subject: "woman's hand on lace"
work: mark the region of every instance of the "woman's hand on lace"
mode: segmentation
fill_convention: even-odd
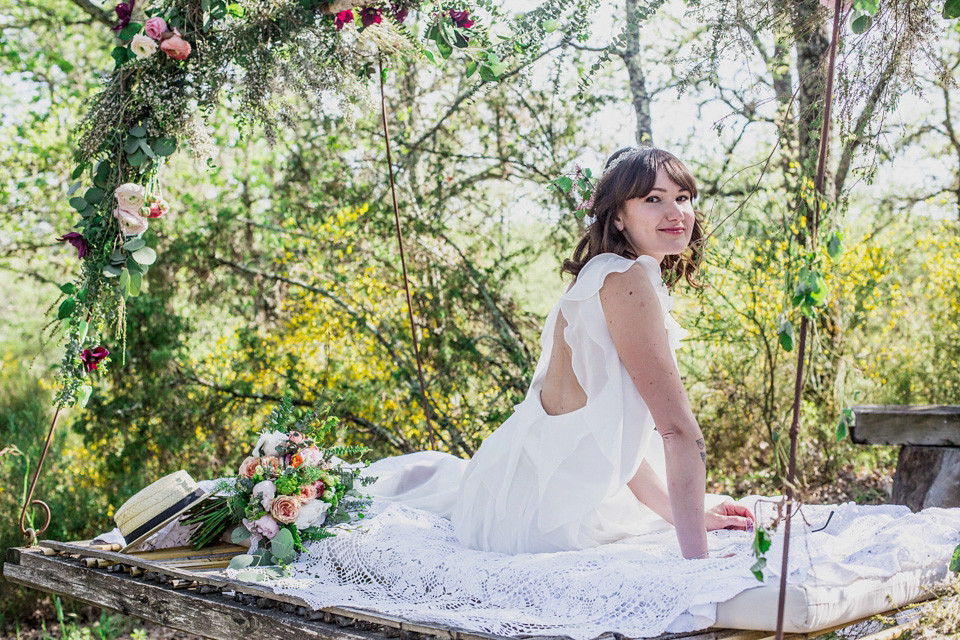
[[[705,522],[707,531],[723,529],[738,530],[752,530],[754,525],[754,517],[751,511],[746,507],[730,502],[724,502],[705,512]]]

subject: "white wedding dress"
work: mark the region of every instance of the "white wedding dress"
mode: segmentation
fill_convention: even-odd
[[[619,358],[605,320],[599,294],[607,275],[639,265],[654,284],[671,350],[675,351],[686,333],[669,314],[673,305],[656,259],[644,255],[634,260],[606,252],[591,259],[548,316],[541,336],[541,354],[528,393],[509,418],[484,443],[469,462],[448,455],[429,452],[411,454],[374,463],[368,472],[380,480],[369,489],[375,497],[415,507],[451,519],[459,542],[468,548],[514,554],[584,549],[670,526],[638,500],[626,486],[644,459],[663,477],[663,445],[649,410]],[[540,402],[540,392],[550,359],[557,320],[561,312],[567,324],[562,334],[572,352],[572,369],[587,398],[585,407],[560,415],[548,415]]]

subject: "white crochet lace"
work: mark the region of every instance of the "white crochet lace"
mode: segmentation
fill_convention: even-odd
[[[583,640],[614,631],[636,638],[705,628],[715,621],[717,604],[759,584],[748,570],[755,560],[750,550],[751,534],[728,531],[711,532],[709,539],[712,559],[686,561],[679,556],[673,531],[646,535],[590,549],[558,553],[509,555],[465,549],[458,543],[448,520],[396,503],[378,504],[369,511],[362,527],[310,545],[310,553],[301,555],[290,577],[267,583],[275,592],[300,597],[315,608],[340,605],[376,611],[419,622],[499,635],[564,635]],[[912,568],[946,562],[960,538],[960,509],[931,509],[912,515],[902,506],[865,507],[851,504],[803,508],[805,520],[795,519],[790,556],[790,581],[819,585],[844,585],[862,578],[884,578]],[[782,535],[777,535],[768,557],[767,583],[775,580],[780,567]]]

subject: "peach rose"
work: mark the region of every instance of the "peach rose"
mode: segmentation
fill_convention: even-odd
[[[166,33],[160,45],[160,49],[170,57],[176,60],[185,60],[191,52],[191,46],[189,42],[183,39],[178,30],[174,29],[172,33],[168,38]]]
[[[281,495],[274,500],[271,509],[271,514],[276,521],[286,524],[294,522],[300,514],[301,504],[299,497],[285,495]]]
[[[241,464],[239,468],[239,475],[249,479],[253,477],[259,464],[259,458],[247,457]]]
[[[279,471],[280,467],[280,462],[278,458],[274,456],[264,456],[259,458],[259,464],[264,467],[275,471]]]
[[[307,504],[311,502],[316,499],[317,495],[317,488],[312,485],[308,485],[301,487],[299,497],[302,504]]]

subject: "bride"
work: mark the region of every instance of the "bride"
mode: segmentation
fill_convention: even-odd
[[[696,286],[702,228],[692,204],[698,191],[692,174],[678,158],[660,149],[643,147],[620,149],[609,158],[594,191],[590,224],[562,270],[575,278],[547,317],[541,338],[541,355],[526,397],[469,461],[434,452],[415,453],[374,463],[368,471],[379,479],[369,490],[377,498],[399,501],[450,518],[460,543],[474,549],[516,554],[582,549],[673,526],[684,558],[704,558],[708,556],[706,530],[752,528],[753,516],[747,508],[705,494],[706,447],[680,378],[674,353],[685,333],[669,314],[673,303],[662,277],[668,271]]]

